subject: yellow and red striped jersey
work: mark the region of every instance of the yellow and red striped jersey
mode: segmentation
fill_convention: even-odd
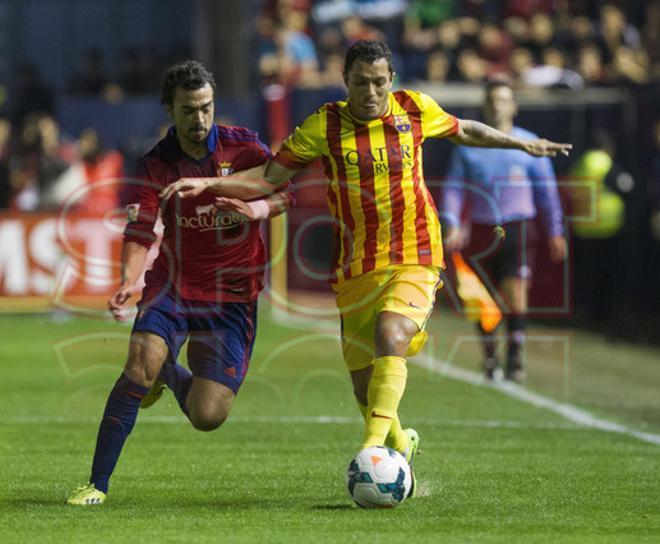
[[[458,130],[458,119],[445,112],[429,95],[407,90],[400,90],[388,94],[388,110],[382,117],[366,122],[353,118],[346,101],[325,104],[305,120],[283,144],[274,160],[289,168],[301,168],[320,156],[328,179],[327,199],[330,211],[339,229],[338,257],[335,270],[337,282],[394,264],[415,264],[443,266],[443,259],[440,226],[434,203],[424,181],[421,145],[427,137],[440,138],[454,136]]]

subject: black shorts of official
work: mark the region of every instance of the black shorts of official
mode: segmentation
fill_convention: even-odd
[[[473,222],[469,242],[463,252],[464,259],[481,278],[488,288],[500,285],[503,279],[512,278],[531,279],[534,267],[538,244],[538,233],[535,219],[524,220],[510,222],[502,225],[505,234],[503,238],[498,235],[494,225],[477,224]]]

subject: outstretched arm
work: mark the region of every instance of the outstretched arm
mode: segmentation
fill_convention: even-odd
[[[517,138],[477,121],[460,119],[458,126],[458,133],[449,139],[454,143],[464,145],[479,147],[491,147],[519,149],[537,157],[548,156],[553,157],[560,153],[567,155],[572,148],[572,144],[554,142],[544,139],[538,139],[530,140]]]
[[[269,219],[277,216],[287,211],[293,204],[293,197],[291,192],[283,191],[274,193],[263,199],[247,202],[237,198],[219,197],[216,198],[214,204],[217,209],[221,211],[227,211],[237,213],[243,216],[250,221]]]
[[[207,190],[219,196],[236,199],[247,200],[258,198],[263,198],[274,192],[280,185],[296,174],[299,170],[287,168],[275,161],[271,160],[262,165],[235,173],[229,176],[208,178],[183,178],[176,182],[169,185],[162,190],[160,194],[161,199],[166,200],[176,193],[182,198],[188,198],[196,196]]]

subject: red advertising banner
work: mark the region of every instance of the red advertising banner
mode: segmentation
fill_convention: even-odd
[[[73,310],[102,309],[108,296],[117,286],[120,272],[119,261],[124,223],[124,217],[103,217],[86,215],[49,213],[36,213],[32,214],[7,212],[0,214],[0,310],[35,309],[41,307],[58,306]]]

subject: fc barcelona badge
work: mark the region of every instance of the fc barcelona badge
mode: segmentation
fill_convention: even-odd
[[[401,133],[406,133],[410,132],[411,128],[411,123],[408,115],[393,115],[396,130]]]

